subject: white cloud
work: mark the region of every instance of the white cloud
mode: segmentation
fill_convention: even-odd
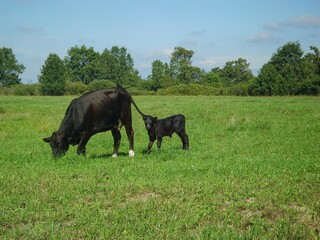
[[[162,48],[164,49],[160,49],[143,53],[139,53],[135,54],[134,61],[135,59],[135,66],[137,66],[140,74],[143,78],[145,78],[150,74],[151,70],[151,65],[153,61],[158,60],[165,62],[169,62],[171,57],[171,53],[173,52],[173,49],[169,48]]]
[[[283,30],[284,25],[281,22],[277,21],[268,21],[270,22],[266,22],[263,26],[266,30],[277,31]]]
[[[263,25],[264,29],[274,31],[280,31],[285,29],[289,27],[300,28],[320,28],[320,16],[304,15],[299,15],[301,16],[296,16],[283,21],[271,21],[267,22]]]
[[[149,63],[141,63],[139,66],[139,68],[144,69],[151,69],[151,64]]]
[[[218,61],[213,58],[207,58],[203,60],[198,63],[200,67],[204,68],[211,67],[215,67],[213,66],[217,65]]]
[[[306,37],[310,39],[320,39],[320,34],[318,33],[311,33],[306,36]]]
[[[163,56],[167,57],[171,57],[171,55],[173,51],[173,49],[165,48],[166,49],[162,49],[161,52]]]
[[[276,39],[277,38],[273,36],[272,33],[268,32],[262,32],[264,33],[259,33],[255,35],[253,35],[247,38],[247,41],[250,42],[256,43],[265,42],[275,41]]]
[[[239,57],[227,55],[216,55],[214,56],[209,56],[203,57],[205,56],[196,57],[194,61],[193,60],[193,65],[201,68],[207,70],[205,71],[209,71],[213,68],[218,67],[223,67],[227,61],[229,61],[232,59],[236,59]]]
[[[45,30],[41,27],[40,27],[32,25],[19,25],[15,28],[18,28],[16,29],[22,32],[29,33],[42,32]]]
[[[304,15],[300,15],[302,16],[297,16],[292,18],[287,21],[287,25],[294,27],[309,28],[319,28],[320,26],[320,16]]]
[[[180,41],[178,44],[178,45],[185,46],[193,47],[198,45],[198,42],[194,40],[188,39],[187,39]]]
[[[202,29],[200,30],[195,30],[189,33],[188,34],[188,35],[193,36],[201,36],[205,35],[205,34],[207,30],[206,29]]]
[[[158,59],[159,58],[161,59],[166,58],[170,58],[173,51],[173,49],[169,48],[162,48],[164,49],[157,50],[150,52],[147,54],[148,58],[154,58]]]

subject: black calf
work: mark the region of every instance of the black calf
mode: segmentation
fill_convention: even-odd
[[[144,115],[143,118],[149,137],[149,142],[147,152],[147,154],[150,154],[152,146],[155,140],[157,139],[157,146],[159,150],[161,146],[162,139],[164,136],[168,136],[172,137],[172,133],[177,133],[181,139],[182,141],[184,151],[189,149],[189,144],[188,135],[186,134],[185,127],[185,119],[184,115],[180,114],[177,115],[175,115],[162,119],[157,119],[157,117],[153,117],[149,115]]]

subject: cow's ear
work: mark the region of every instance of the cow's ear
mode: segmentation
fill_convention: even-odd
[[[51,141],[51,137],[46,137],[48,138],[43,138],[43,141],[49,143]]]
[[[145,121],[146,120],[146,116],[142,116],[143,120]]]

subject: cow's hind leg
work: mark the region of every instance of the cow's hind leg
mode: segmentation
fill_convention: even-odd
[[[129,143],[129,157],[134,157],[134,132],[132,127],[132,123],[131,122],[129,123],[124,124]]]
[[[134,157],[134,132],[132,127],[132,123],[131,104],[131,100],[127,98],[128,102],[124,102],[122,105],[121,113],[121,117],[120,119],[124,126],[125,126],[126,132],[128,138],[129,144],[129,157]]]
[[[86,132],[82,134],[80,141],[77,148],[77,154],[80,155],[85,155],[86,153],[86,145],[90,138],[91,138],[92,134],[93,133],[87,132]]]
[[[121,140],[121,135],[120,131],[116,128],[111,129],[114,141],[114,148],[113,152],[112,157],[115,158],[118,156],[118,152]]]

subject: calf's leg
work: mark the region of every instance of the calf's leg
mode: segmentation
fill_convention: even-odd
[[[185,133],[187,132],[182,131],[184,132],[181,132],[177,133],[181,139],[183,145],[183,149],[186,150],[190,149],[189,148],[189,139],[187,134]]]
[[[150,154],[152,146],[153,146],[154,140],[151,140],[150,138],[147,150],[147,154]]]
[[[158,150],[160,150],[162,141],[162,137],[158,137],[157,140],[157,144]]]

